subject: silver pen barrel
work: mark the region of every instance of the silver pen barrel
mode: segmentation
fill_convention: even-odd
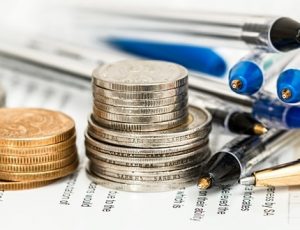
[[[115,18],[115,26],[119,29],[125,29],[125,31],[120,31],[116,33],[125,36],[132,36],[136,38],[147,38],[153,40],[157,39],[155,32],[191,37],[190,41],[199,37],[199,43],[204,42],[206,46],[207,40],[222,40],[224,46],[227,41],[231,44],[234,40],[235,45],[239,44],[242,49],[248,46],[263,49],[270,52],[287,51],[300,47],[300,24],[289,18],[272,16],[256,16],[250,15],[228,14],[205,12],[190,12],[161,10],[157,11],[146,9],[142,9],[107,7],[103,7],[96,9],[89,9],[89,13],[93,12]],[[101,22],[103,26],[108,26],[109,20]],[[134,31],[139,31],[144,33],[137,33]],[[124,21],[124,18],[129,21]],[[211,44],[215,43],[212,41]]]
[[[184,14],[173,12],[166,12],[161,15],[159,13],[151,12],[147,12],[146,14],[140,15],[135,12],[133,16],[140,16],[141,19],[153,20],[157,23],[158,21],[168,23],[165,27],[165,32],[184,33],[193,37],[201,37],[219,39],[230,42],[233,40],[242,48],[247,46],[252,46],[256,48],[264,48],[268,47],[269,51],[276,51],[269,40],[269,34],[272,24],[280,17],[270,17],[250,16],[234,15],[206,12],[202,12],[191,14]],[[145,27],[143,27],[146,31]]]
[[[300,138],[297,138],[297,134],[299,134],[295,131],[287,131],[281,130],[283,131],[275,131],[274,136],[268,137],[267,138],[264,143],[264,147],[265,149],[259,154],[247,162],[245,169],[244,174],[248,174],[258,162],[261,162],[275,153],[279,152],[280,149],[287,146],[298,142]]]
[[[268,152],[266,151],[273,153],[278,151],[282,148],[295,143],[299,142],[300,140],[297,135],[300,132],[294,131],[285,131],[285,133],[279,137],[276,141],[268,143],[267,141],[266,146],[266,150],[264,151]]]

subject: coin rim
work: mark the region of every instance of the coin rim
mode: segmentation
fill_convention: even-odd
[[[106,104],[105,103],[105,102],[94,101],[94,106],[99,109],[110,113],[118,114],[131,115],[155,114],[160,114],[172,112],[188,106],[188,99],[187,97],[184,101],[164,106],[154,107],[131,107],[117,106]]]
[[[167,155],[172,154],[175,152],[179,154],[184,151],[198,147],[202,146],[209,143],[209,139],[207,138],[201,139],[201,141],[199,142],[193,142],[187,145],[181,146],[177,146],[173,148],[166,147],[164,148],[135,148],[120,146],[108,144],[94,139],[89,135],[87,131],[85,133],[85,140],[88,140],[90,145],[95,147],[96,149],[95,150],[97,151],[97,148],[107,152],[110,151],[122,153],[129,155],[129,152],[136,152],[135,155],[140,155],[138,156],[144,155],[146,156],[150,154],[155,154],[160,155],[164,154],[164,156],[169,156]],[[154,153],[157,152],[159,153]]]
[[[171,105],[178,102],[188,99],[188,93],[183,93],[185,94],[180,94],[176,96],[172,97],[164,98],[159,100],[153,99],[154,100],[148,99],[150,100],[126,100],[122,99],[108,98],[103,96],[99,96],[96,98],[94,98],[94,101],[98,101],[109,105],[118,106],[123,106],[141,108],[148,107],[150,108],[158,106],[162,106]]]
[[[93,117],[98,117],[106,120],[118,122],[122,123],[139,124],[157,123],[175,120],[185,116],[188,112],[188,108],[183,108],[179,110],[172,112],[163,114],[135,115],[130,115],[116,114],[104,111],[99,109],[95,106],[93,106]]]
[[[22,173],[31,173],[38,172],[36,173],[50,171],[63,168],[75,161],[77,158],[77,151],[70,153],[67,157],[56,161],[51,161],[43,163],[35,164],[0,164],[0,172]]]
[[[142,185],[121,183],[109,180],[99,177],[96,176],[87,169],[86,168],[86,173],[88,178],[96,184],[106,188],[111,189],[129,192],[138,192],[142,193],[149,192],[164,192],[178,189],[189,186],[193,184],[196,184],[196,182],[198,178],[196,176],[195,178],[190,180],[191,181],[186,181],[179,184],[180,183],[173,183],[169,184],[163,183],[159,183],[158,185],[150,184],[146,184]]]
[[[61,112],[46,109],[34,108],[0,108],[0,112],[6,110],[40,110],[48,112],[60,114],[61,115],[68,119],[72,125],[63,131],[63,132],[55,134],[55,135],[39,137],[21,138],[20,137],[14,138],[10,138],[0,137],[0,148],[3,147],[33,147],[49,145],[59,143],[64,141],[68,139],[75,134],[75,123],[73,119],[69,116]]]
[[[125,61],[121,61],[110,64],[108,64],[100,66],[93,70],[92,75],[92,81],[94,84],[104,88],[112,90],[127,91],[149,91],[149,90],[153,91],[166,90],[179,87],[188,83],[188,73],[187,69],[180,65],[170,62],[163,61],[135,60],[123,60]],[[130,62],[128,61],[132,62],[137,61],[136,65],[140,65],[141,62],[154,63],[162,63],[171,64],[177,67],[182,72],[179,76],[177,80],[168,82],[142,83],[136,84],[132,83],[118,82],[109,81],[106,79],[101,78],[101,72],[105,71],[108,67],[113,65],[117,65],[124,62]]]
[[[152,91],[135,91],[131,92],[125,91],[110,90],[93,84],[92,87],[93,97],[96,98],[100,95],[101,96],[118,99],[131,100],[142,100],[155,99],[159,100],[160,99],[172,97],[182,94],[187,93],[188,89],[188,85],[183,85],[176,88],[168,89],[170,90]]]

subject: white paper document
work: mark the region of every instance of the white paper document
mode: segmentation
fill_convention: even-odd
[[[77,173],[48,186],[36,189],[21,191],[0,191],[0,229],[6,230],[15,229],[45,230],[62,229],[82,230],[119,229],[137,230],[158,229],[241,229],[299,229],[300,221],[300,188],[255,188],[251,186],[245,187],[238,185],[229,188],[201,191],[195,186],[190,187],[171,192],[153,193],[131,193],[112,190],[96,185],[88,179],[85,173],[86,160],[84,146],[84,134],[87,124],[87,118],[92,108],[92,93],[89,85],[65,85],[52,80],[47,80],[21,74],[4,69],[0,69],[0,81],[7,91],[7,107],[40,107],[62,111],[73,117],[76,123],[78,142],[81,164]],[[297,158],[296,153],[300,151],[290,146],[282,150],[280,157],[268,160],[268,166],[279,163],[293,160]],[[211,136],[211,144],[213,152],[233,137],[228,134],[217,129]]]

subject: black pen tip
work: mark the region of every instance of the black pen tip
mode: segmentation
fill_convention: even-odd
[[[273,45],[276,50],[283,52],[287,52],[295,49],[300,48],[300,23],[290,18],[287,18],[283,17],[285,18],[280,18],[275,21],[271,29],[270,34],[270,38]]]
[[[268,130],[264,125],[253,117],[252,114],[244,112],[236,112],[231,115],[231,116],[228,120],[228,121],[227,125],[230,131],[237,133],[251,135],[261,135],[267,132]]]

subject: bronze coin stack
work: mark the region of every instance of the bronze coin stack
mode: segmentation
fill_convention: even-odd
[[[174,63],[155,61],[127,60],[100,67],[93,72],[93,91],[94,101],[93,114],[89,117],[86,138],[86,153],[89,159],[88,175],[94,182],[107,187],[120,190],[143,192],[156,192],[177,189],[195,183],[203,165],[210,155],[208,144],[208,137],[211,127],[211,115],[205,110],[188,106],[188,73],[185,68]]]
[[[17,190],[33,188],[43,186],[51,183],[74,172],[78,165],[78,158],[76,144],[76,135],[74,122],[71,118],[64,114],[59,112],[42,109],[20,108],[8,108],[4,109],[0,109],[0,190]]]

